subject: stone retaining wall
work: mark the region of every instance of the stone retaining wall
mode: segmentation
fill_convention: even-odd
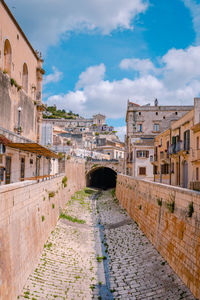
[[[129,214],[139,226],[148,238],[160,253],[197,298],[200,299],[200,193],[177,187],[135,179],[131,177],[123,175],[118,175],[116,191],[116,195],[122,206],[127,210]],[[192,206],[192,202],[194,211],[191,217],[187,216],[192,210]]]
[[[32,181],[21,182],[0,187],[0,299],[12,300],[15,299],[22,289],[29,275],[33,270],[41,253],[45,243],[50,233],[56,225],[60,211],[64,206],[66,202],[75,191],[85,187],[85,165],[83,161],[75,160],[70,160],[66,165],[67,187],[63,188],[62,180],[65,174],[63,174],[52,179],[40,182]]]

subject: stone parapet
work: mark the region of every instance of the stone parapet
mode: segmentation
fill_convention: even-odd
[[[71,161],[67,162],[66,173],[58,176],[52,179],[40,182],[34,181],[26,181],[5,186],[0,187],[0,299],[12,300],[15,299],[22,289],[30,273],[34,270],[45,243],[50,233],[54,228],[57,222],[61,210],[74,192],[85,187],[85,166],[84,161]],[[67,180],[67,185],[65,188],[61,180],[66,174]]]
[[[118,175],[116,191],[116,195],[122,206],[127,210],[129,214],[139,226],[148,238],[177,274],[199,300],[200,298],[200,211],[200,194],[197,192],[177,187],[173,187],[168,185],[146,181],[123,175]]]

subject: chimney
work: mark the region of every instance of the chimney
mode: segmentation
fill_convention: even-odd
[[[195,125],[200,122],[200,98],[194,98],[194,125]]]

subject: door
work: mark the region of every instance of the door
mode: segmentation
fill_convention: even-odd
[[[24,181],[25,173],[25,158],[23,158],[25,157],[21,158],[21,164],[20,177],[21,181]]]
[[[5,184],[10,184],[11,176],[11,158],[10,156],[6,156],[6,167],[5,180]]]
[[[183,166],[183,188],[187,188],[188,186],[188,162],[186,161],[184,161]]]
[[[36,176],[39,176],[40,174],[40,160],[37,156],[36,161]]]

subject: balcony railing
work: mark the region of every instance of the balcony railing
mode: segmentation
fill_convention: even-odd
[[[184,142],[180,141],[175,144],[170,145],[168,149],[168,152],[167,152],[169,155],[174,154],[176,154],[182,151],[189,151],[188,147],[186,146],[188,145],[184,145]]]

